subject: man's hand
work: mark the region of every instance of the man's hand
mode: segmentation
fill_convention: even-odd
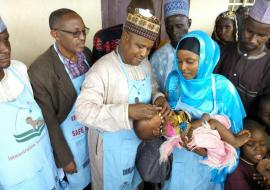
[[[64,172],[72,174],[73,173],[77,173],[77,170],[76,165],[74,160],[72,161],[67,165],[63,168]]]
[[[162,107],[159,107],[155,105],[145,104],[140,103],[136,104],[129,104],[128,113],[130,118],[134,120],[139,120],[150,119],[155,116],[158,112],[162,110]]]
[[[159,113],[161,118],[163,119],[167,117],[170,114],[171,110],[171,109],[165,97],[163,96],[158,97],[155,101],[154,104],[155,105],[161,107],[162,107],[162,109]]]

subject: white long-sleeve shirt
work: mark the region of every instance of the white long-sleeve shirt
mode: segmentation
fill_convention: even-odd
[[[6,102],[11,101],[16,99],[19,94],[23,91],[24,87],[24,85],[11,70],[12,69],[14,70],[16,74],[18,74],[21,79],[27,86],[32,93],[32,90],[27,73],[27,68],[25,64],[16,60],[11,60],[11,63],[9,67],[5,69],[4,70],[4,77],[0,82],[0,102]]]

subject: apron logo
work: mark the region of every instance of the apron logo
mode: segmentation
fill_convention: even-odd
[[[8,159],[11,160],[9,161],[14,160],[18,158],[29,152],[34,148],[45,138],[47,134],[45,133],[33,143],[19,152],[13,155],[9,156],[8,155]]]
[[[37,136],[40,136],[42,132],[45,127],[45,123],[44,121],[39,119],[37,120],[33,120],[32,117],[27,117],[25,121],[27,125],[27,126],[31,126],[30,128],[32,129],[28,130],[27,130],[23,132],[18,134],[14,134],[15,140],[18,142],[25,142]]]
[[[73,136],[77,136],[83,133],[85,133],[85,127],[84,126],[78,129],[73,130],[72,133]]]

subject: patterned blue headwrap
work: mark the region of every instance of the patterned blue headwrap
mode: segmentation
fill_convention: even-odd
[[[168,16],[179,15],[183,15],[187,17],[189,17],[189,0],[166,0],[166,2],[164,4],[164,14],[165,18],[170,17]]]
[[[217,74],[213,74],[213,71],[218,62],[220,54],[220,49],[216,42],[214,42],[209,35],[202,31],[193,31],[183,37],[178,44],[185,38],[195,38],[200,42],[199,64],[197,74],[194,79],[186,80],[179,69],[177,53],[178,45],[175,52],[174,65],[176,70],[172,71],[167,78],[166,83],[166,90],[168,94],[168,102],[174,110],[178,101],[179,101],[203,113],[212,113],[213,110],[217,110],[215,114],[225,115],[231,120],[231,131],[236,134],[243,129],[243,118],[246,116],[244,108],[238,93],[232,83],[225,77]],[[235,168],[229,171],[227,167],[219,170],[212,170],[212,180],[216,182],[222,182],[226,179],[226,175],[234,170]]]

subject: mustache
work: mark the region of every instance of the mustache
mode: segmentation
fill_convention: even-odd
[[[6,59],[10,58],[10,53],[0,53],[0,59]]]

